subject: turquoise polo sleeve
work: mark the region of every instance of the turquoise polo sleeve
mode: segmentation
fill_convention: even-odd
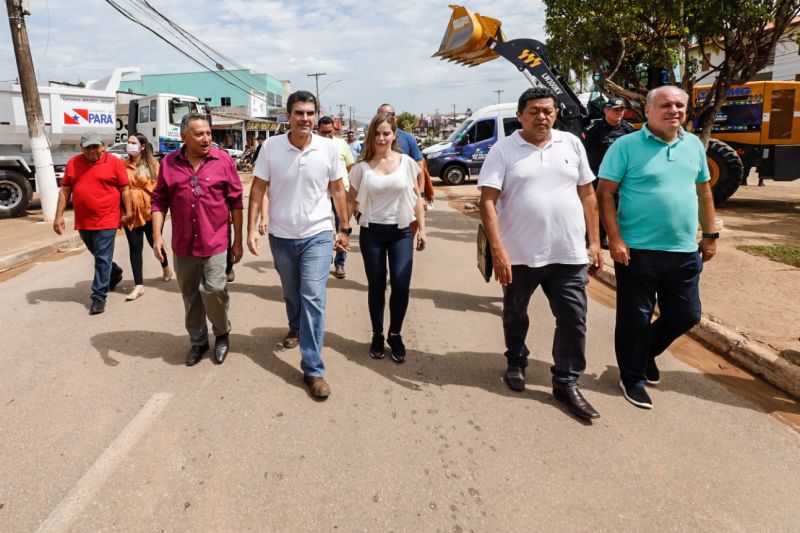
[[[627,143],[625,137],[623,137],[614,142],[609,148],[601,163],[598,173],[599,178],[617,182],[621,182],[626,172],[628,164],[628,156],[626,147]]]
[[[707,158],[705,148],[702,142],[698,138],[694,138],[697,142],[698,149],[700,153],[700,160],[701,162],[696,181],[696,183],[704,183],[710,181],[710,172],[708,166]]]

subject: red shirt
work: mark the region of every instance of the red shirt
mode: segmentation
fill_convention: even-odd
[[[105,152],[95,163],[91,163],[81,154],[72,157],[67,163],[62,185],[71,186],[76,230],[94,230],[115,229],[119,227],[121,216],[121,202],[120,187],[129,185],[125,164],[118,158]]]
[[[176,255],[186,256],[209,257],[226,251],[229,239],[229,218],[231,209],[243,209],[243,188],[234,162],[225,151],[213,148],[208,153],[196,172],[185,156],[183,147],[163,158],[160,166],[158,180],[151,198],[152,212],[172,213],[172,249]]]

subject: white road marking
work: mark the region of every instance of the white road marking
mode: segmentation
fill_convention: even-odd
[[[159,415],[173,395],[168,393],[157,393],[152,396],[135,418],[130,421],[118,436],[77,483],[65,498],[51,513],[39,528],[37,532],[58,532],[67,531],[71,524],[91,501],[97,492],[146,431],[150,425]]]

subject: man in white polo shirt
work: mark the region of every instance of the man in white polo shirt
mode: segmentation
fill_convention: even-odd
[[[253,255],[258,255],[259,232],[257,222],[263,198],[268,210],[268,227],[270,247],[283,289],[289,327],[283,346],[290,348],[299,344],[304,381],[315,398],[324,399],[331,394],[330,388],[323,376],[325,368],[321,355],[323,345],[327,280],[332,248],[341,251],[349,251],[349,236],[351,229],[346,222],[342,222],[333,244],[330,197],[341,221],[348,220],[345,192],[341,177],[338,147],[332,140],[311,134],[318,105],[314,95],[306,91],[297,91],[289,96],[287,103],[290,131],[285,135],[271,137],[263,145],[253,170],[254,178],[251,186],[248,219],[248,246]]]
[[[582,143],[572,134],[552,129],[558,110],[556,98],[549,89],[539,87],[526,90],[519,98],[517,116],[523,128],[492,146],[482,167],[479,178],[481,216],[492,254],[495,277],[503,287],[503,324],[508,365],[504,378],[510,389],[520,392],[524,390],[529,351],[525,343],[529,325],[528,307],[533,291],[541,285],[557,321],[552,350],[555,365],[551,366],[554,397],[580,419],[591,420],[600,416],[578,390],[578,381],[585,368],[585,349],[587,300],[584,288],[588,282],[587,263],[592,273],[603,265],[599,237],[599,218],[596,200],[591,183],[594,179]],[[588,233],[590,243],[587,257],[584,236]]]

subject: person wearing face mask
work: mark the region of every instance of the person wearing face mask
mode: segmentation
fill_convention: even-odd
[[[369,351],[372,358],[384,358],[385,351],[383,330],[387,263],[390,275],[391,293],[389,302],[390,320],[386,342],[390,346],[392,360],[400,364],[406,359],[406,348],[400,335],[409,300],[415,237],[411,227],[412,222],[417,221],[416,251],[424,251],[427,241],[425,227],[424,202],[418,185],[422,171],[414,159],[400,152],[397,143],[399,130],[394,115],[389,113],[378,113],[371,122],[358,163],[353,166],[349,178],[351,186],[348,192],[349,210],[351,214],[357,201],[361,215],[358,220],[361,227],[359,242],[368,282],[368,305],[372,328],[372,339]]]
[[[151,197],[157,181],[159,164],[153,155],[149,143],[144,135],[137,133],[129,136],[126,149],[128,156],[126,167],[130,189],[132,208],[132,217],[124,227],[129,246],[131,267],[133,272],[135,286],[125,299],[128,301],[135,300],[144,293],[143,278],[143,260],[142,256],[144,239],[153,247],[153,239],[151,205]],[[173,276],[166,255],[161,262],[163,281],[169,281]]]

